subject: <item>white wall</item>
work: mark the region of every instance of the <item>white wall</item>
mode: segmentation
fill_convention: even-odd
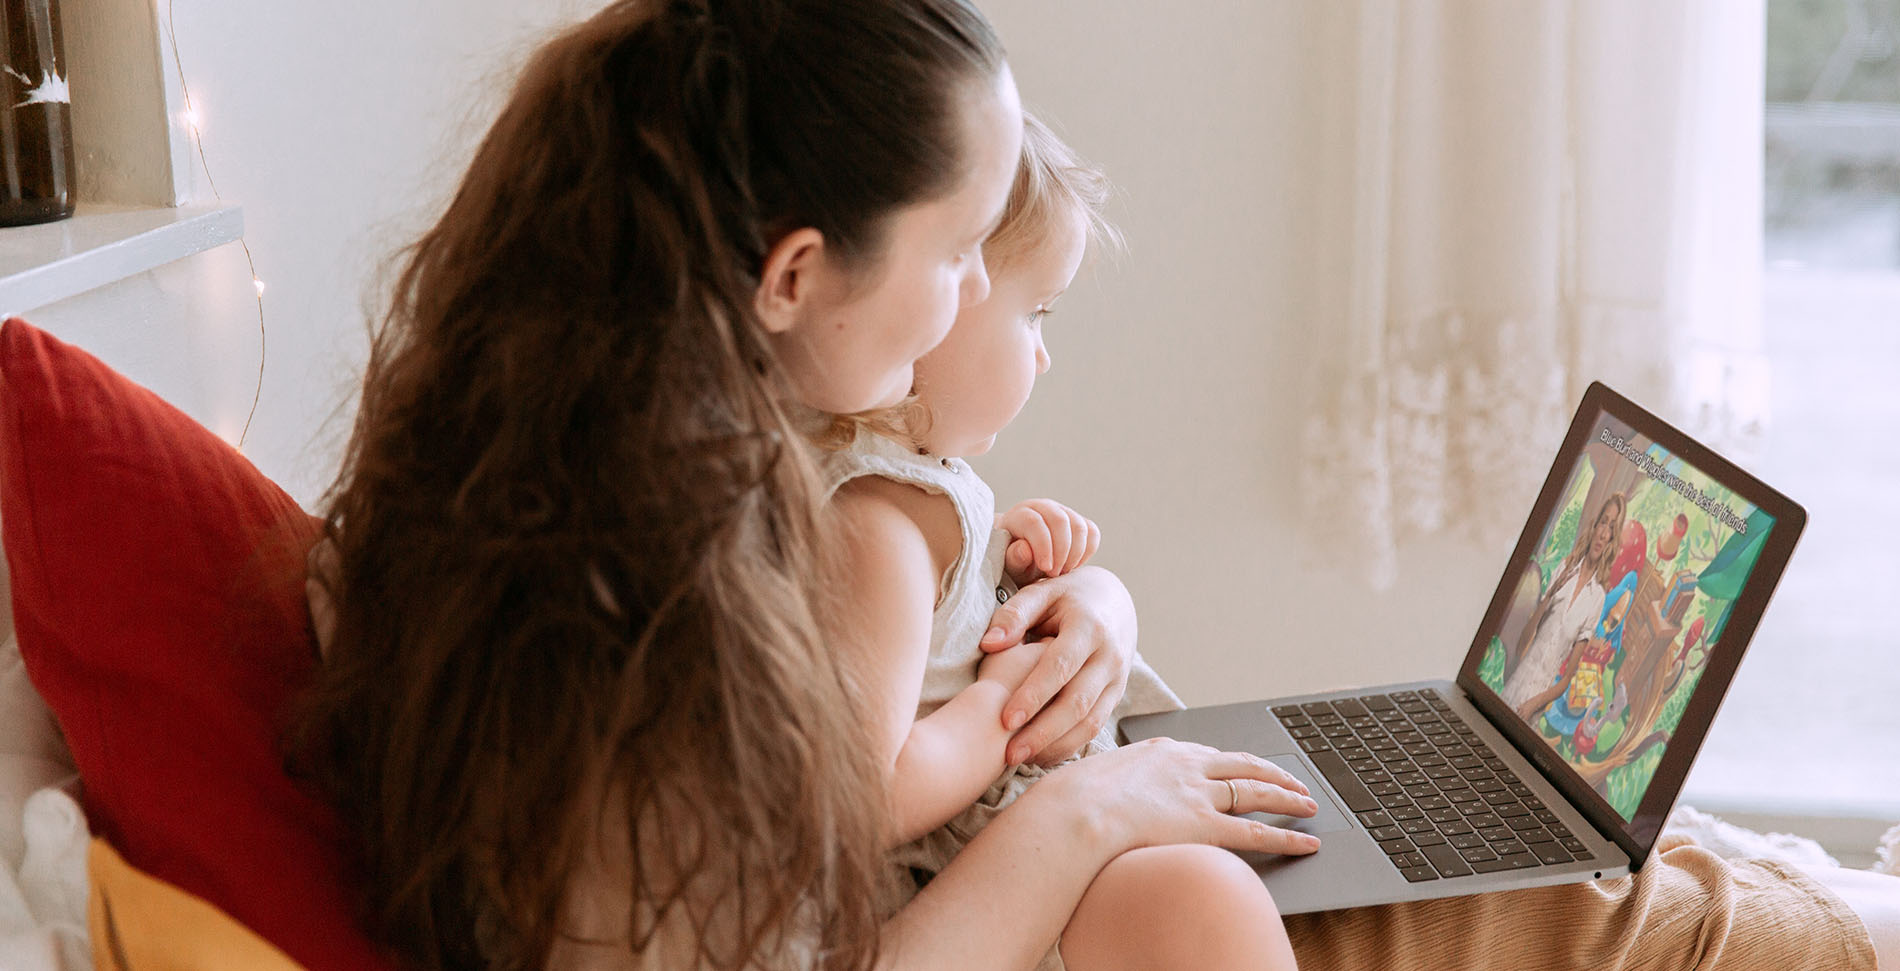
[[[1044,327],[1054,364],[1020,419],[978,465],[1004,503],[1039,494],[1067,501],[1104,525],[1102,561],[1125,577],[1141,610],[1144,652],[1192,705],[1395,679],[1449,676],[1467,649],[1509,549],[1473,550],[1453,540],[1408,548],[1393,592],[1375,595],[1358,576],[1328,570],[1296,535],[1297,431],[1306,379],[1302,346],[1330,322],[1316,318],[1310,241],[1320,232],[1311,190],[1319,178],[1311,147],[1322,135],[1324,101],[1310,39],[1320,28],[1321,0],[1211,0],[1184,6],[1092,0],[983,3],[1006,43],[1025,103],[1046,114],[1082,154],[1104,168],[1120,192],[1109,214],[1129,238],[1128,256],[1083,272]]]
[[[158,6],[160,24],[171,9],[187,85],[200,117],[209,172],[223,201],[243,205],[248,245],[264,282],[267,349],[260,402],[243,451],[306,505],[314,503],[332,474],[363,350],[366,299],[384,260],[421,228],[453,182],[525,51],[546,28],[595,6],[575,0],[523,4],[494,0],[349,0],[270,3],[202,0]],[[236,441],[257,390],[260,343],[257,306],[243,251],[234,243],[100,291],[23,315],[149,385],[227,439]],[[213,201],[201,171],[192,202]]]
[[[1055,364],[1020,421],[980,465],[1002,500],[1049,494],[1078,506],[1105,525],[1103,562],[1123,574],[1142,608],[1144,651],[1192,704],[1396,678],[1442,676],[1462,657],[1506,550],[1475,552],[1449,543],[1409,550],[1396,592],[1376,596],[1357,577],[1327,572],[1295,538],[1294,452],[1304,334],[1327,323],[1313,318],[1307,243],[1317,229],[1308,191],[1317,176],[1303,147],[1319,137],[1322,110],[1306,43],[1325,0],[1206,0],[1185,6],[1123,0],[984,0],[1009,49],[1026,102],[1039,107],[1121,187],[1112,214],[1131,242],[1127,258],[1086,271],[1047,326]],[[332,474],[363,343],[364,299],[380,262],[418,228],[454,178],[520,52],[544,25],[593,7],[592,3],[422,2],[205,0],[176,6],[178,40],[218,190],[245,208],[248,241],[266,290],[269,351],[261,402],[244,451],[305,504],[313,503]],[[258,351],[256,310],[242,252],[233,245],[28,316],[149,384],[232,440],[252,402]]]

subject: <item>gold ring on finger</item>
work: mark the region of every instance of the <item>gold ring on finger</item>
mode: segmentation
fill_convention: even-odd
[[[1238,801],[1238,795],[1234,780],[1230,778],[1225,780],[1230,796],[1230,804],[1225,813],[1231,814],[1237,809]]]

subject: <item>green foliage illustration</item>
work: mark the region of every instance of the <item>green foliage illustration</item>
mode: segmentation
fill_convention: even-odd
[[[1504,648],[1499,636],[1493,635],[1478,669],[1479,677],[1492,691],[1501,693],[1504,682]]]

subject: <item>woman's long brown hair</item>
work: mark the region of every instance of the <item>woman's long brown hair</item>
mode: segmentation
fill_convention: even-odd
[[[789,392],[750,309],[764,253],[786,231],[812,225],[852,265],[874,266],[892,212],[953,190],[964,168],[957,107],[1000,71],[1001,52],[985,21],[964,0],[632,0],[615,3],[537,51],[439,222],[411,247],[373,342],[352,439],[324,512],[337,555],[335,642],[293,739],[294,760],[330,792],[359,845],[370,931],[420,968],[542,967],[560,933],[569,882],[600,825],[627,827],[635,952],[652,943],[653,915],[695,906],[677,877],[738,909],[717,935],[695,920],[702,962],[732,969],[773,950],[773,937],[810,907],[825,967],[866,968],[875,960],[886,800],[852,679],[823,641],[813,582],[823,564],[812,467],[784,407]]]

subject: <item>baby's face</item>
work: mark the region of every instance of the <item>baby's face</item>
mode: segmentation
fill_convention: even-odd
[[[1042,319],[1076,274],[1085,249],[1086,235],[1082,214],[1072,213],[1053,228],[1044,244],[998,271],[993,270],[989,297],[961,310],[947,338],[915,365],[915,390],[931,418],[923,444],[930,453],[942,456],[967,456],[985,453],[1027,400],[1036,378],[1051,366],[1042,335]]]

